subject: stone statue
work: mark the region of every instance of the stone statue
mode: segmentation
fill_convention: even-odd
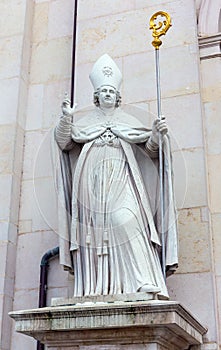
[[[158,161],[158,133],[163,134],[164,162],[165,212],[166,234],[166,262],[168,271],[177,265],[177,239],[175,213],[173,197],[170,148],[165,120],[155,120],[151,130],[142,125],[140,121],[120,109],[121,97],[119,91],[122,79],[121,72],[113,60],[106,53],[96,62],[90,75],[90,79],[94,87],[94,103],[96,107],[94,111],[75,122],[73,118],[75,112],[67,98],[62,102],[62,109],[63,115],[55,129],[55,139],[60,150],[60,158],[57,171],[57,184],[62,210],[59,210],[60,262],[67,268],[74,271],[74,296],[103,295],[110,295],[143,292],[158,294],[159,298],[169,298],[161,269],[160,256],[161,242],[160,231]]]

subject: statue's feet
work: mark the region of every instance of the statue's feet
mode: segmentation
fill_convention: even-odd
[[[155,294],[160,292],[161,291],[159,287],[153,285],[147,284],[144,285],[138,289],[138,292],[151,293]]]

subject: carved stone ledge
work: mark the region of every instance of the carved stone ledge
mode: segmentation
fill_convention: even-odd
[[[162,350],[167,349],[173,350],[186,349],[191,345],[198,345],[202,343],[202,337],[207,330],[182,306],[178,302],[164,301],[152,301],[128,302],[120,302],[106,303],[97,305],[96,303],[90,305],[86,304],[68,306],[52,307],[45,307],[47,308],[11,312],[10,315],[15,321],[15,331],[31,336],[47,345],[49,349],[63,350],[72,347],[75,349],[81,349],[81,346],[87,346],[87,349],[121,349],[125,349],[124,345],[128,349],[143,349],[144,344],[146,344],[145,349],[158,349]]]
[[[216,34],[204,37],[199,37],[199,43],[200,55],[200,59],[208,59],[217,57],[221,57],[221,33],[218,33]]]

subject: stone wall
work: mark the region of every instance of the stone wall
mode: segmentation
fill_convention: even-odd
[[[221,207],[219,191],[220,157],[219,117],[220,105],[220,56],[200,60],[195,0],[156,0],[149,2],[143,0],[109,1],[79,0],[77,41],[76,100],[79,109],[92,104],[92,89],[88,77],[94,62],[99,56],[106,52],[115,59],[123,73],[123,86],[122,91],[123,103],[130,103],[147,111],[147,122],[149,126],[156,112],[156,99],[154,51],[151,42],[151,33],[148,28],[149,17],[158,10],[168,11],[172,18],[173,26],[163,40],[164,44],[160,52],[161,74],[162,108],[169,125],[173,149],[175,186],[177,203],[180,250],[180,265],[176,274],[167,280],[171,299],[180,301],[209,329],[205,339],[206,344],[202,349],[215,349],[219,341],[221,304],[219,289],[221,284],[220,257],[219,251],[221,244],[219,232],[221,225]],[[0,309],[3,315],[1,329],[1,350],[36,349],[36,341],[10,330],[6,311],[38,307],[39,266],[42,255],[48,250],[58,245],[55,198],[49,154],[50,140],[50,131],[58,119],[60,112],[60,105],[65,92],[70,89],[73,18],[74,0],[1,1],[0,10],[6,20],[1,25],[0,43],[4,65],[0,65],[0,82],[3,94],[1,126],[2,139],[0,165],[2,172],[0,179],[3,189],[0,196],[1,214],[1,255],[3,270],[0,287]],[[56,259],[50,263],[49,278],[48,305],[51,297],[72,297],[72,277],[63,271]],[[199,14],[201,8],[198,0],[197,5]]]

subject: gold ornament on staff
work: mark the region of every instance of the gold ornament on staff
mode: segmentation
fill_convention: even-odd
[[[171,21],[169,14],[163,11],[159,11],[152,15],[152,16],[150,20],[150,29],[154,30],[153,31],[152,35],[154,38],[153,42],[152,40],[152,45],[158,50],[162,42],[159,38],[160,36],[165,35],[169,28],[172,26]],[[157,20],[159,16],[163,17],[163,20],[156,23]]]
[[[159,37],[166,34],[167,30],[171,27],[171,21],[170,17],[167,13],[162,11],[158,11],[151,17],[150,22],[150,27],[153,31],[152,35],[154,39],[152,43],[155,49],[156,76],[157,98],[157,116],[160,121],[162,117],[161,106],[161,100],[160,79],[160,75],[159,52],[159,48],[162,42]],[[164,215],[165,211],[164,200],[164,194],[163,171],[163,143],[162,136],[159,132],[159,165],[160,199],[160,207],[161,215],[160,213],[161,221],[161,234],[162,256],[162,270],[164,279],[166,280],[166,262],[165,239],[165,231]],[[158,23],[156,23],[159,16],[164,17]]]

